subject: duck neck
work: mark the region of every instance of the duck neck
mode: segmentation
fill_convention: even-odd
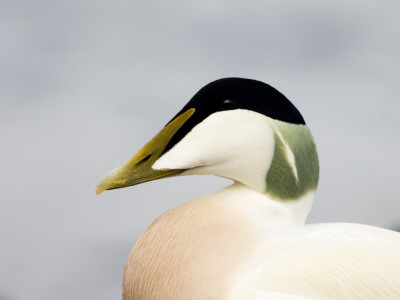
[[[294,224],[304,224],[311,208],[318,183],[319,173],[319,165],[316,147],[310,131],[306,125],[292,124],[271,119],[269,119],[270,126],[274,141],[266,154],[261,151],[257,152],[269,157],[267,160],[268,167],[266,167],[262,173],[262,168],[247,163],[246,166],[250,166],[252,176],[243,176],[240,178],[235,178],[237,182],[232,186],[227,189],[235,190],[247,201],[249,199],[264,212],[266,219],[271,220],[270,225],[277,224],[283,225]],[[240,174],[247,174],[244,169]],[[258,157],[253,161],[261,161]],[[246,193],[245,197],[242,193]]]
[[[239,182],[235,182],[234,184],[217,192],[217,197],[213,197],[213,199],[219,199],[220,203],[226,203],[227,206],[237,206],[243,214],[248,214],[253,218],[258,219],[264,224],[266,224],[268,231],[281,230],[284,228],[290,228],[294,226],[300,226],[304,224],[312,205],[315,192],[312,191],[293,201],[279,200],[271,198],[267,192],[259,192],[248,186]]]

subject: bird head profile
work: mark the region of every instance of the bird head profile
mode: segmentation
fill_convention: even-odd
[[[228,178],[241,183],[276,200],[294,200],[316,190],[318,183],[319,166],[316,148],[312,135],[299,111],[284,95],[269,85],[259,81],[241,78],[224,78],[212,82],[201,88],[170,122],[126,163],[105,175],[99,183],[96,191],[97,195],[106,190],[126,187],[161,178],[180,175],[210,174]]]

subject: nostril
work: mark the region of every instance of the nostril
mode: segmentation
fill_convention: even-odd
[[[148,161],[152,155],[153,154],[150,154],[148,155],[139,161],[136,165],[137,167],[142,165]]]

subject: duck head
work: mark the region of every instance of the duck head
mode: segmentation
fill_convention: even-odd
[[[316,148],[312,135],[299,111],[287,98],[274,88],[260,81],[240,78],[224,78],[213,82],[200,89],[173,119],[152,139],[126,163],[105,175],[98,184],[96,193],[99,194],[105,190],[125,187],[160,178],[179,175],[210,174],[225,177],[244,184],[257,191],[266,194],[273,199],[282,200],[293,200],[317,189],[319,168]]]

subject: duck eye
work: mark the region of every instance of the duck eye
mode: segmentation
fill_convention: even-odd
[[[236,102],[232,100],[228,99],[226,100],[224,100],[220,105],[220,109],[223,110],[228,110],[236,108]]]

